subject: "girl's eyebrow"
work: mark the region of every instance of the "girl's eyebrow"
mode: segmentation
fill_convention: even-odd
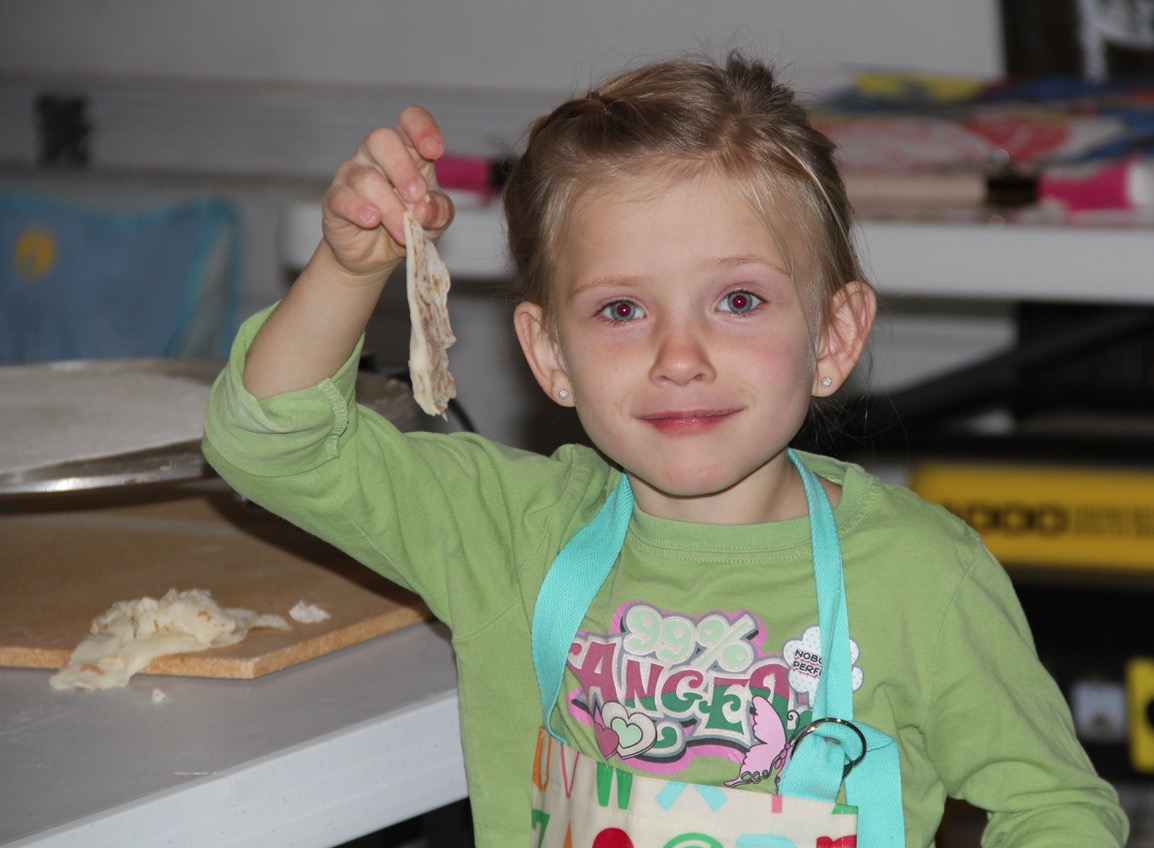
[[[607,275],[576,284],[571,291],[571,297],[587,292],[601,289],[630,288],[647,282],[650,278],[645,275]]]
[[[759,265],[770,269],[782,275],[789,276],[788,271],[764,257],[754,254],[744,254],[732,256],[719,257],[706,264],[722,268],[738,267],[746,265]]]

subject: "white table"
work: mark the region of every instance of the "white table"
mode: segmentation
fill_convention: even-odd
[[[252,681],[136,676],[126,689],[97,693],[59,692],[49,688],[47,671],[0,669],[0,845],[101,848],[141,846],[221,846],[323,848],[372,832],[467,796],[458,724],[455,669],[446,633],[439,625],[420,624]],[[170,699],[154,705],[149,697],[155,687]]]

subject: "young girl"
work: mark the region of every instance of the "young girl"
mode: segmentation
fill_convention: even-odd
[[[458,663],[464,745],[478,846],[581,846],[854,845],[852,805],[860,805],[858,844],[931,845],[948,795],[990,811],[987,845],[1123,845],[1127,826],[1111,788],[1096,776],[1076,740],[1062,695],[1039,663],[1008,579],[971,531],[945,512],[844,462],[788,450],[814,402],[839,390],[861,354],[876,306],[849,239],[850,213],[829,143],[765,66],[734,55],[724,64],[671,60],[629,71],[537,121],[504,192],[510,247],[523,295],[514,326],[533,375],[558,405],[574,407],[596,450],[570,445],[547,457],[502,447],[474,435],[403,434],[353,401],[359,339],[387,278],[403,259],[406,208],[435,236],[452,221],[451,202],[436,187],[433,166],[444,144],[432,117],[418,108],[403,112],[396,130],[378,129],[339,170],[324,202],[324,240],[284,301],[247,322],[210,401],[204,450],[215,468],[242,493],[346,550],[373,569],[416,591],[451,629]]]

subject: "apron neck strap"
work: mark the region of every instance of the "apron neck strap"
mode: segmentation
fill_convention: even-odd
[[[551,726],[552,709],[559,697],[564,670],[570,647],[588,608],[619,556],[633,512],[634,497],[626,474],[622,473],[617,484],[596,516],[575,535],[558,554],[544,579],[535,604],[531,634],[532,650],[545,726],[549,733],[560,741],[565,741]]]
[[[551,715],[559,697],[566,659],[585,613],[619,557],[632,515],[635,499],[624,472],[597,515],[568,542],[555,559],[540,588],[532,620],[532,650],[546,730],[558,740],[566,741],[551,728]],[[840,546],[830,504],[819,481],[791,449],[787,453],[803,480],[808,504],[822,646],[822,670],[813,706],[813,717],[852,720],[852,667]]]
[[[813,705],[812,719],[833,718],[853,721],[852,688],[852,662],[847,608],[840,543],[831,505],[817,477],[791,449],[789,455],[801,477],[805,488],[809,514],[822,650],[822,669]]]

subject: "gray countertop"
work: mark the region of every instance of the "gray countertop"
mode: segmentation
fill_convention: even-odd
[[[331,846],[466,797],[457,715],[456,676],[446,631],[439,625],[422,623],[255,680],[218,680],[137,675],[125,689],[91,693],[55,691],[48,686],[49,671],[0,668],[0,846],[101,846]],[[169,700],[153,704],[153,689],[162,691]]]

